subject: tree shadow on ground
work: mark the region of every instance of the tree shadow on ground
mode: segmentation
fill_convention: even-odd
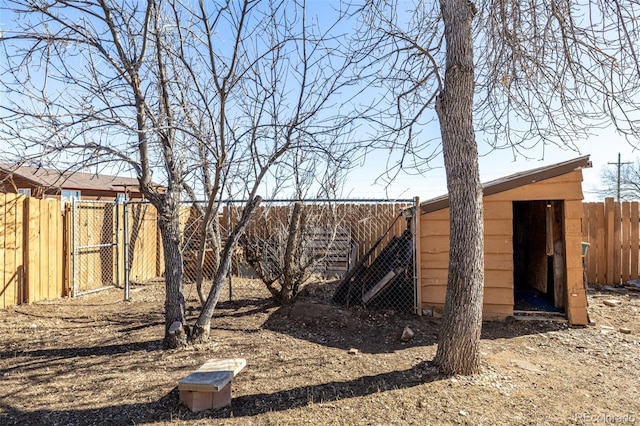
[[[247,316],[251,316],[256,314],[265,312],[269,309],[275,306],[273,299],[269,298],[265,298],[261,299],[242,299],[219,302],[216,307],[216,317],[226,317],[237,318]]]
[[[148,352],[162,350],[163,346],[162,340],[150,340],[144,341],[109,345],[65,348],[35,349],[31,350],[9,351],[4,351],[0,352],[0,359],[5,358],[13,358],[17,356],[26,356],[36,358],[68,358],[113,355],[142,351]]]
[[[152,341],[133,342],[129,343],[97,346],[58,348],[19,350],[0,351],[0,359],[5,359],[21,357],[27,357],[30,361],[17,364],[2,370],[2,374],[9,374],[15,370],[29,371],[41,368],[41,366],[68,359],[81,357],[86,358],[108,356],[113,356],[121,354],[128,354],[139,351],[146,352],[158,351],[163,350],[163,344],[162,340],[150,340]]]
[[[484,321],[482,330],[481,339],[486,339],[490,340],[497,339],[507,339],[529,335],[548,333],[554,331],[565,330],[571,327],[565,322],[560,322],[544,320],[508,320],[504,321]]]
[[[393,390],[410,388],[427,383],[445,379],[449,377],[439,373],[437,368],[426,362],[422,362],[409,369],[362,377],[352,380],[297,387],[272,393],[263,393],[239,396],[233,399],[231,406],[218,410],[193,413],[180,403],[177,387],[173,389],[157,401],[86,409],[68,410],[35,410],[31,411],[21,410],[3,403],[0,398],[0,424],[106,424],[117,425],[150,423],[180,419],[185,420],[211,418],[234,418],[251,417],[270,412],[294,409],[310,405],[360,397]]]
[[[379,353],[389,353],[415,346],[429,346],[435,344],[437,336],[433,322],[414,315],[392,311],[372,311],[364,309],[349,309],[339,306],[300,300],[291,305],[282,307],[272,313],[263,325],[264,329],[277,332],[325,346],[347,350],[355,347],[361,352],[374,354]],[[400,338],[405,327],[409,327],[415,333],[414,338],[408,341],[401,341]]]
[[[263,328],[322,345],[347,350],[354,347],[362,352],[374,354],[381,353],[389,353],[411,347],[436,345],[442,319],[393,311],[369,310],[359,307],[350,308],[329,304],[311,302],[307,300],[298,300],[293,305],[281,307],[270,315]],[[483,321],[482,339],[491,339],[510,338],[567,329],[567,323],[548,321]],[[411,340],[403,342],[400,338],[405,327],[409,327],[415,334]]]
[[[266,393],[240,396],[233,399],[231,407],[208,414],[211,418],[248,417],[274,411],[282,411],[314,404],[329,402],[358,397],[399,389],[405,389],[432,382],[445,379],[449,377],[440,373],[437,368],[429,362],[422,362],[406,370],[395,371],[369,376],[365,376],[352,380],[339,382],[335,381],[317,385],[304,386],[273,393]]]

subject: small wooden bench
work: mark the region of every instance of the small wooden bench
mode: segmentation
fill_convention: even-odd
[[[235,358],[233,359],[212,359],[207,361],[198,369],[178,382],[178,386],[180,397],[180,401],[186,404],[191,411],[195,412],[204,410],[221,408],[230,405],[231,401],[231,384],[233,377],[241,372],[246,365],[246,360],[242,358]]]

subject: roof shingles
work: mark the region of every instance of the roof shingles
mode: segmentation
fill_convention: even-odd
[[[28,167],[27,166],[15,167],[11,167],[4,165],[0,165],[0,170],[7,174],[21,177],[30,181],[37,185],[48,188],[87,190],[88,189],[100,191],[122,191],[125,186],[137,192],[139,181],[135,178],[130,178],[90,173],[70,172],[63,172],[52,169]]]

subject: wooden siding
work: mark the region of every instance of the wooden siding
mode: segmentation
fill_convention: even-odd
[[[582,228],[582,170],[575,170],[568,173],[541,181],[489,195],[484,197],[485,267],[485,288],[483,312],[485,319],[502,319],[513,314],[514,297],[513,232],[513,201],[558,200],[564,201],[564,215],[562,224],[566,249],[565,259],[567,304],[566,310],[569,320],[575,324],[587,324],[586,303],[586,294],[583,283],[581,250]],[[442,310],[446,293],[449,243],[449,207],[421,215],[420,234],[421,251],[420,255],[422,307],[438,313]]]
[[[552,178],[506,191],[491,195],[485,198],[494,201],[523,201],[546,200],[582,200],[583,196],[581,187],[582,177],[582,170],[576,170],[570,173]]]
[[[9,179],[4,178],[5,175],[0,171],[0,191],[7,193],[17,193],[18,189],[26,188],[31,190],[31,196],[38,198],[42,198],[43,193],[43,189],[39,186],[33,184],[33,182],[18,176],[15,176]]]
[[[422,289],[421,285],[422,279],[422,269],[420,252],[421,254],[421,221],[420,214],[418,213],[414,213],[412,224],[414,228],[414,248],[415,252],[414,267],[415,275],[414,279],[415,293],[415,305],[418,315],[422,315],[421,303],[422,297]],[[416,198],[416,206],[420,206],[419,198]],[[418,212],[421,210],[417,207]]]
[[[564,227],[566,254],[565,256],[566,278],[567,313],[570,324],[583,325],[588,324],[586,288],[585,287],[582,259],[582,236],[581,231],[582,211],[582,198],[575,200],[566,200],[564,204]]]

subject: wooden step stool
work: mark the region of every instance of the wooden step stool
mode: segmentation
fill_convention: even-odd
[[[246,360],[242,358],[235,358],[233,359],[212,359],[207,361],[198,369],[178,382],[178,386],[180,397],[180,401],[186,404],[191,411],[195,412],[204,410],[221,408],[230,405],[231,401],[231,384],[233,377],[241,372],[246,365]]]

